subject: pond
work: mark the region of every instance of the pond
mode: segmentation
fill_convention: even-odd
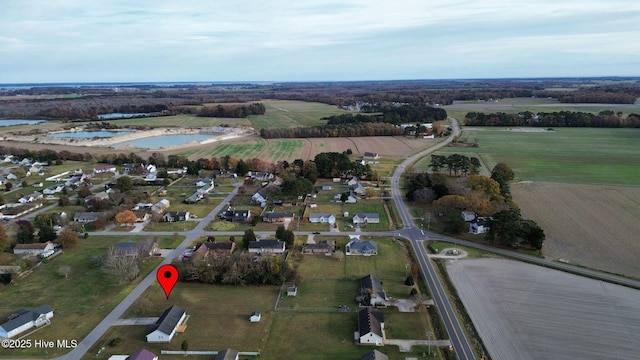
[[[80,131],[76,132],[66,132],[50,134],[46,135],[49,137],[58,138],[95,138],[93,137],[105,138],[129,134],[134,133],[131,131]]]
[[[0,127],[10,126],[17,125],[32,125],[44,123],[47,121],[43,120],[39,120],[17,119],[0,119]]]
[[[146,117],[150,116],[150,113],[111,113],[107,114],[100,114],[98,115],[98,119],[102,120],[123,119],[131,118]]]

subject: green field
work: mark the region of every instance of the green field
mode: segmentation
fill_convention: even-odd
[[[327,116],[345,113],[348,112],[331,105],[319,103],[283,100],[266,100],[261,102],[266,106],[266,113],[263,115],[257,115],[249,116],[249,120],[257,132],[263,129],[302,127],[321,125],[325,122],[319,119]]]
[[[153,117],[147,118],[125,119],[107,121],[119,126],[138,126],[142,125],[154,127],[208,127],[224,125],[229,125],[233,127],[240,126],[247,126],[252,124],[247,119],[243,118],[219,118],[201,117],[185,114],[180,115]]]
[[[543,181],[573,183],[640,185],[640,146],[640,129],[574,128],[555,128],[553,132],[535,128],[533,132],[523,131],[506,131],[510,129],[523,130],[515,128],[476,127],[463,129],[461,140],[468,142],[478,141],[479,148],[446,147],[435,154],[448,155],[455,153],[478,157],[490,169],[498,162],[504,162],[512,167],[518,181]],[[430,158],[428,157],[416,164],[416,169],[422,171],[427,170]]]
[[[282,160],[301,158],[300,151],[305,145],[306,140],[300,139],[277,139],[273,140],[268,140],[268,146],[259,157],[275,162]]]

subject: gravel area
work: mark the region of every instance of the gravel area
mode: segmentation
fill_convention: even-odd
[[[466,259],[448,262],[447,270],[462,300],[492,359],[522,360],[535,359],[640,359],[640,342],[637,337],[640,332],[640,291],[512,260],[500,259]]]

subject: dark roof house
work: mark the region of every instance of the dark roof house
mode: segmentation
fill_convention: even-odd
[[[165,310],[154,324],[150,325],[146,337],[148,342],[170,342],[174,336],[179,325],[182,324],[186,316],[186,311],[182,308],[176,305],[173,305]]]

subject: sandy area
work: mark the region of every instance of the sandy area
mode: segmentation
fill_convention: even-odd
[[[640,278],[640,242],[638,236],[640,229],[640,187],[604,185],[567,184],[539,182],[526,182],[512,185],[512,193],[515,201],[519,204],[523,218],[533,219],[545,230],[546,238],[543,248],[543,254],[549,258],[636,278]]]
[[[637,358],[640,351],[640,342],[636,339],[640,329],[640,291],[512,260],[483,258],[450,261],[446,267],[463,303],[482,339],[492,359],[518,360],[551,359],[628,359]]]

